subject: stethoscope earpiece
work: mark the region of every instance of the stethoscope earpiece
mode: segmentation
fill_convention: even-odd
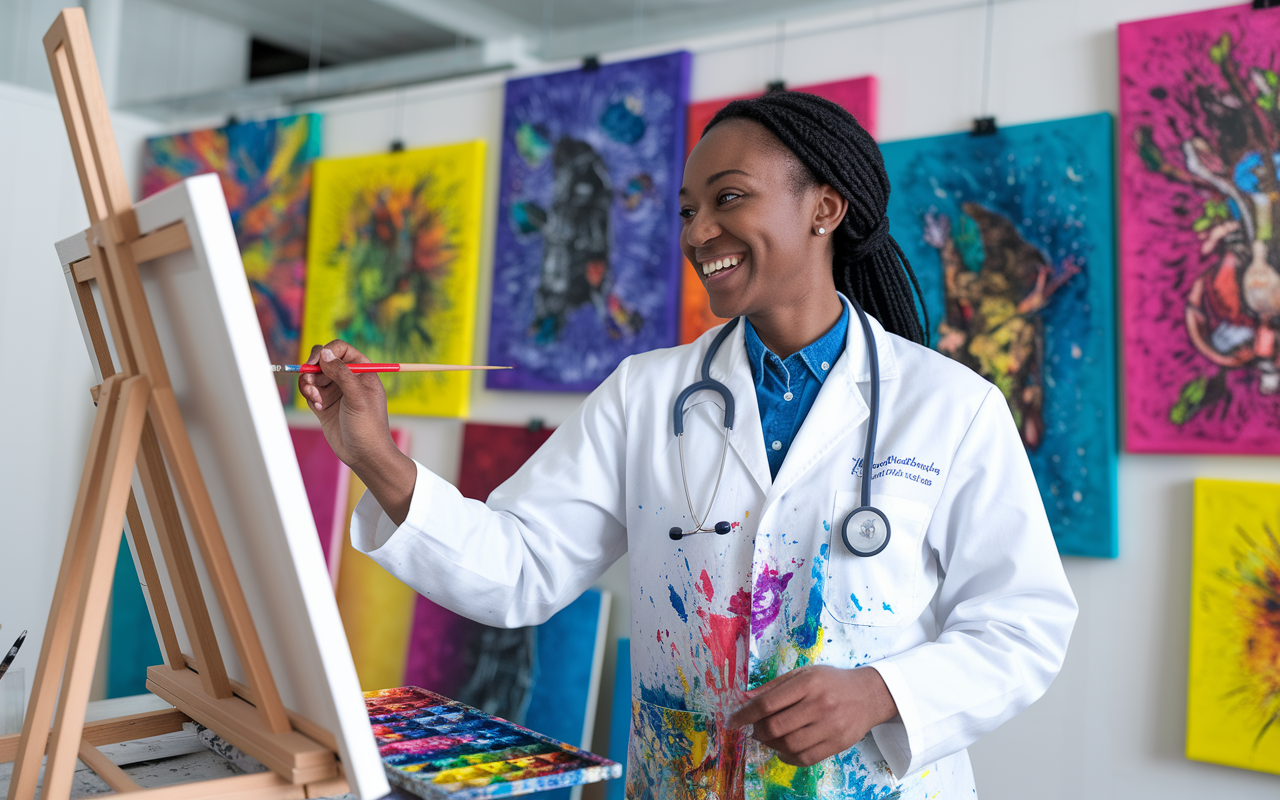
[[[684,534],[680,527],[676,526],[671,528],[669,532],[669,537],[674,541],[679,541],[683,538]]]
[[[729,522],[725,521],[720,521],[715,524],[714,529],[718,535],[723,535],[728,534],[731,530],[731,526]]]

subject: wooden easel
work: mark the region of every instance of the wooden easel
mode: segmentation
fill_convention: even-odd
[[[196,800],[223,796],[247,800],[288,800],[347,792],[336,758],[334,737],[319,725],[286,710],[279,695],[179,411],[136,264],[191,247],[182,221],[140,237],[82,9],[64,9],[43,39],[91,222],[86,234],[91,256],[71,269],[103,382],[93,393],[98,408],[22,733],[0,738],[0,762],[15,761],[7,800],[34,800],[42,758],[48,752],[41,800],[68,799],[78,757],[117,792],[148,800]],[[148,668],[148,688],[176,708],[84,724],[122,528],[127,518],[157,621],[166,665]],[[196,720],[270,768],[270,772],[144,790],[95,748],[102,745],[180,730],[186,720]],[[228,678],[177,504],[180,498],[249,685]],[[182,653],[131,484],[136,465],[192,652]],[[117,373],[89,283],[96,280],[121,368]]]

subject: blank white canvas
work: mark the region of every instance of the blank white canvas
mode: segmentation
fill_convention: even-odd
[[[145,235],[182,219],[191,240],[191,249],[138,265],[148,303],[183,419],[267,658],[285,706],[332,732],[351,789],[364,800],[383,796],[390,791],[371,728],[248,285],[219,177],[208,174],[187,179],[135,205],[140,231]],[[224,660],[233,679],[246,680],[196,544],[188,535]],[[180,644],[186,653],[192,653],[136,473],[134,486]],[[56,244],[88,348],[92,352],[69,266],[89,255],[83,232]],[[108,327],[94,284],[100,319]]]

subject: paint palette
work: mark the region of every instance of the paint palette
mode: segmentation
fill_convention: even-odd
[[[534,732],[506,720],[417,687],[404,687],[365,693],[366,704],[375,737],[391,783],[422,798],[458,800],[517,795],[608,780],[622,776],[620,764]]]

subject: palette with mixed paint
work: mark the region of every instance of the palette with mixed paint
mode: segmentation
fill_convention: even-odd
[[[365,696],[373,731],[391,783],[428,800],[464,800],[517,795],[608,780],[622,776],[620,764],[537,733],[505,720],[415,686],[368,692]]]

